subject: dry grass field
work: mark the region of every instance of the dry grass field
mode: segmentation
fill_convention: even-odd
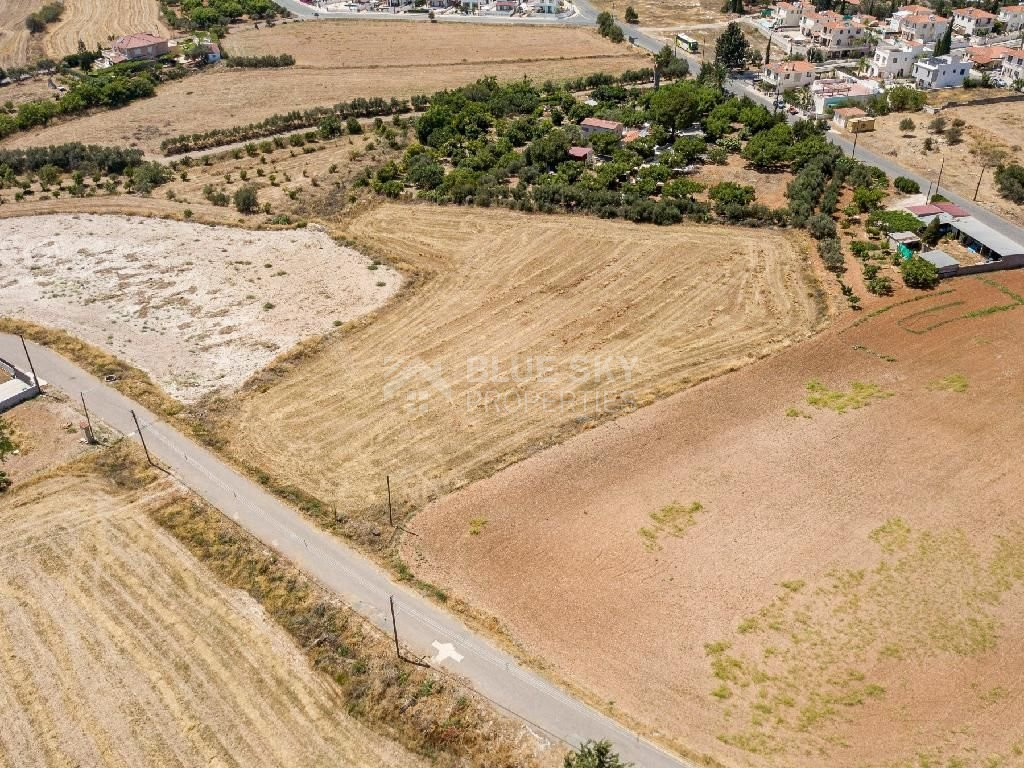
[[[1024,397],[1019,339],[1024,331],[1024,272],[956,279],[929,293],[900,292],[887,306],[742,370],[705,383],[562,444],[441,500],[415,515],[402,549],[415,574],[457,594],[496,623],[523,653],[619,716],[638,722],[667,742],[731,765],[915,768],[1024,765],[1024,524],[1019,503],[1024,487],[1013,462],[1019,453]]]
[[[995,146],[1006,150],[1008,162],[1024,163],[1024,101],[998,104],[950,107],[938,113],[950,124],[957,119],[965,120],[963,143],[953,145],[926,130],[933,116],[921,113],[910,116],[917,126],[913,131],[903,132],[897,127],[906,114],[893,114],[876,119],[876,132],[861,134],[860,141],[874,152],[891,157],[901,165],[935,180],[943,160],[942,185],[969,199],[973,197],[982,166],[975,152],[978,147]],[[999,196],[991,168],[985,171],[977,201],[998,214],[1020,225],[1024,225],[1024,208]],[[937,149],[927,153],[923,147],[925,139],[931,137]]]
[[[661,28],[672,28],[684,25],[710,23],[726,20],[731,16],[721,13],[723,3],[718,0],[669,0],[662,2],[658,0],[595,0],[594,5],[601,10],[607,10],[621,20],[627,6],[632,5],[639,15],[638,26],[646,31],[657,31]]]
[[[280,52],[276,47],[302,49],[303,35],[325,29],[335,31],[316,57],[306,57],[307,65],[277,70],[214,69],[160,86],[156,97],[7,139],[2,146],[30,146],[77,142],[137,146],[156,156],[163,138],[258,121],[274,113],[332,104],[358,97],[404,97],[462,85],[491,74],[505,81],[528,77],[537,81],[568,78],[600,71],[616,73],[649,65],[650,59],[602,39],[594,31],[562,28],[524,30],[485,25],[388,23],[359,21],[340,24],[293,23],[257,32],[240,32],[226,38],[225,46],[244,45],[246,50]],[[346,53],[348,45],[358,45],[359,56]],[[432,52],[434,59],[417,54],[423,48]]]
[[[6,414],[15,427],[17,440],[30,448],[6,462],[17,482],[0,507],[0,685],[0,765],[263,765],[286,766],[416,766],[424,764],[347,716],[342,694],[311,666],[289,636],[246,593],[226,588],[150,517],[178,501],[180,494],[167,480],[146,480],[105,463],[105,452],[54,467],[69,455],[52,450],[50,433],[64,434],[62,406],[38,400]],[[36,463],[29,478],[24,462],[45,454],[49,465]]]
[[[389,300],[401,284],[398,274],[384,266],[371,266],[371,260],[352,249],[339,246],[319,228],[253,234],[246,230],[134,217],[83,215],[44,215],[6,220],[0,260],[4,265],[0,314],[62,329],[142,368],[171,395],[188,403],[216,390],[231,391],[295,343],[377,309]]]
[[[312,349],[303,349],[253,381],[240,400],[225,404],[218,415],[228,455],[265,471],[277,484],[296,486],[338,506],[358,535],[381,521],[384,476],[389,473],[403,508],[531,454],[605,418],[745,364],[808,336],[823,320],[816,282],[808,275],[804,241],[795,234],[711,226],[661,228],[563,216],[533,216],[496,211],[389,204],[356,217],[344,230],[361,247],[400,267],[415,287],[365,323],[356,323]]]

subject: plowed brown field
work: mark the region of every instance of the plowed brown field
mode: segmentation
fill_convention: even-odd
[[[955,279],[929,294],[917,294],[726,377],[720,377],[558,446],[429,506],[414,518],[403,550],[414,571],[495,618],[522,650],[621,715],[635,719],[667,741],[739,766],[950,766],[1019,765],[1024,748],[1024,522],[1020,446],[1024,420],[1024,355],[1024,271]]]
[[[279,482],[299,485],[357,519],[380,519],[385,474],[390,474],[399,497],[414,504],[532,453],[607,417],[742,365],[808,336],[821,320],[815,282],[807,275],[803,239],[792,233],[711,226],[652,227],[577,217],[526,215],[500,211],[391,204],[359,216],[348,226],[347,235],[402,267],[418,285],[365,322],[332,337],[322,347],[282,365],[221,414],[230,454],[267,472]]]
[[[293,642],[247,594],[225,588],[149,517],[149,512],[174,498],[178,491],[160,483],[140,491],[123,491],[81,463],[18,485],[5,496],[0,512],[0,757],[2,766],[137,765],[410,766],[422,763],[347,717],[342,696],[314,672]]]

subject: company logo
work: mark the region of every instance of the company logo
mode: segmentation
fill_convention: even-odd
[[[398,361],[388,366],[387,379],[383,391],[386,397],[391,398],[401,395],[405,400],[404,409],[411,414],[422,414],[428,412],[432,395],[438,395],[451,405],[453,399],[451,387],[436,366],[428,364],[418,356],[404,361]]]

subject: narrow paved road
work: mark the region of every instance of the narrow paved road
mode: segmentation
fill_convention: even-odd
[[[148,449],[160,464],[218,509],[330,589],[389,635],[393,631],[387,597],[394,595],[398,630],[403,645],[411,652],[467,679],[473,688],[528,723],[539,737],[551,740],[551,736],[575,746],[587,739],[609,739],[624,758],[643,768],[688,768],[688,764],[633,734],[614,721],[574,699],[471,630],[447,612],[395,581],[381,568],[314,524],[137,404],[47,348],[29,342],[29,349],[39,378],[76,401],[83,392],[92,417],[133,438],[137,436],[130,410],[137,414]],[[19,364],[26,362],[19,338],[0,333],[0,356]]]

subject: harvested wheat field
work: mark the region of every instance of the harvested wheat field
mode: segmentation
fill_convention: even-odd
[[[313,671],[300,650],[246,593],[225,588],[149,516],[179,499],[179,492],[165,480],[144,485],[133,475],[103,465],[102,454],[48,472],[7,492],[0,516],[0,612],[0,765],[148,765],[393,766],[415,766],[423,763],[349,718],[339,691]]]
[[[62,57],[78,50],[79,40],[90,50],[97,46],[108,47],[111,40],[123,35],[146,32],[163,37],[171,35],[163,20],[158,0],[64,0],[65,9],[59,21],[49,25],[46,31],[44,45],[47,55],[53,58]]]
[[[637,26],[649,32],[658,32],[660,28],[697,23],[708,23],[729,20],[730,16],[721,12],[723,3],[716,0],[635,0],[628,3],[637,11],[639,18]],[[626,4],[618,3],[613,0],[595,0],[594,4],[598,9],[610,11],[616,18],[621,20]]]
[[[83,214],[25,217],[5,220],[0,259],[3,268],[0,314],[64,330],[143,369],[172,396],[190,402],[215,390],[231,390],[303,338],[322,333],[384,305],[400,286],[399,275],[350,248],[339,246],[319,227],[273,233],[142,218]]]
[[[860,135],[860,142],[874,152],[892,158],[895,162],[932,180],[936,180],[942,164],[942,187],[972,200],[980,175],[981,182],[977,201],[999,215],[1024,227],[1024,208],[999,195],[991,166],[981,175],[982,165],[980,152],[991,147],[1005,152],[1004,163],[1024,163],[1024,101],[996,104],[945,108],[936,116],[921,113],[911,116],[916,128],[903,132],[897,126],[908,115],[896,113],[877,118],[876,131]],[[942,136],[927,130],[934,117],[942,117],[949,126],[957,119],[965,121],[963,143],[951,144]],[[923,149],[927,138],[932,138],[935,149],[929,152]]]
[[[521,651],[619,716],[636,721],[676,748],[715,757],[729,766],[1020,766],[1024,744],[1024,562],[1023,481],[1016,465],[1024,419],[1024,363],[1018,343],[1024,331],[1024,271],[954,279],[931,293],[914,294],[763,361],[696,387],[571,440],[428,506],[413,519],[402,549],[414,572],[495,619]]]
[[[255,122],[277,113],[333,104],[359,97],[408,97],[463,85],[492,74],[503,80],[516,80],[525,76],[538,81],[569,78],[601,71],[615,74],[650,65],[650,58],[608,42],[591,30],[534,28],[527,30],[530,38],[523,38],[519,29],[485,25],[358,22],[295,23],[256,32],[241,32],[224,39],[229,51],[233,40],[253,33],[263,45],[266,35],[288,34],[281,44],[301,47],[303,30],[340,29],[334,43],[347,45],[359,39],[360,56],[338,55],[343,63],[331,62],[334,49],[325,47],[316,66],[299,66],[273,70],[229,69],[219,66],[193,76],[161,85],[156,96],[116,110],[101,112],[7,139],[2,146],[35,146],[77,141],[101,144],[138,146],[151,155],[158,154],[160,142],[165,138]],[[433,60],[418,53],[424,46],[442,58]],[[379,35],[390,47],[380,49],[374,44]],[[528,56],[520,52],[515,44],[526,46]],[[268,52],[281,52],[268,43]],[[527,43],[533,37],[546,42]],[[562,45],[570,52],[559,54]],[[443,54],[447,48],[458,53]]]
[[[38,36],[33,38],[26,27],[24,19],[44,5],[44,0],[4,0],[0,5],[0,68],[23,66],[41,55]]]
[[[384,476],[390,473],[397,501],[411,505],[526,456],[608,417],[750,362],[810,335],[822,320],[816,281],[808,275],[804,241],[792,233],[709,226],[649,227],[568,216],[532,216],[501,211],[388,204],[357,217],[346,234],[411,275],[415,287],[365,323],[359,323],[257,376],[240,401],[223,406],[219,431],[231,456],[263,470],[278,483],[295,485],[344,510],[354,533],[381,520]]]

